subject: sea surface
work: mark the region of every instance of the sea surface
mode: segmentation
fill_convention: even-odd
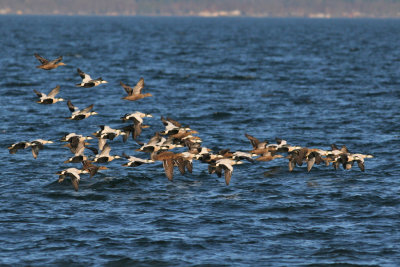
[[[140,17],[12,16],[0,16],[0,100],[1,110],[0,139],[2,163],[0,167],[0,264],[14,266],[206,266],[400,266],[400,98],[400,20],[344,19],[170,18]],[[119,117],[134,111],[150,112],[154,118],[146,118],[140,141],[145,142],[156,132],[165,129],[159,117],[168,116],[197,131],[205,146],[216,152],[221,149],[248,151],[252,148],[244,133],[275,143],[275,137],[283,138],[292,145],[329,149],[331,144],[346,145],[352,153],[372,154],[374,158],[365,160],[365,172],[361,172],[356,165],[350,170],[334,170],[332,166],[317,165],[309,173],[304,165],[288,172],[288,160],[283,158],[268,162],[247,163],[235,166],[230,186],[226,186],[223,178],[208,174],[207,165],[195,161],[193,173],[182,175],[176,170],[173,182],[167,180],[160,162],[132,168],[122,167],[126,160],[115,160],[93,178],[82,174],[79,191],[75,192],[68,180],[59,185],[57,171],[82,165],[62,163],[72,155],[59,139],[69,131],[89,136],[103,124],[115,128],[126,126]],[[80,121],[66,120],[70,113],[65,102],[48,105],[37,104],[34,89],[47,93],[58,84],[61,88],[59,95],[81,109],[91,104],[99,114]],[[36,161],[28,148],[9,155],[7,147],[13,143],[38,138],[55,141],[41,150]],[[141,76],[145,79],[145,90],[154,96],[134,102],[121,100],[125,93],[119,82],[134,86]],[[119,137],[110,142],[111,154],[127,154],[145,158],[149,156],[134,150],[140,146],[130,138],[125,144]],[[38,64],[34,52],[52,60],[61,55],[67,65],[48,71],[35,68]],[[81,88],[74,86],[81,81],[77,67],[94,78],[101,77],[109,82],[93,88]]]

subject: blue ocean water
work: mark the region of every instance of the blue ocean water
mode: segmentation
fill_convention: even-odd
[[[400,49],[400,21],[396,20],[201,18],[22,16],[0,16],[0,70],[0,112],[2,119],[0,140],[3,163],[0,168],[0,263],[6,265],[126,266],[131,265],[180,266],[219,265],[231,266],[356,265],[398,266],[400,262],[400,161],[397,156],[400,146]],[[224,180],[208,173],[206,165],[195,162],[192,174],[181,175],[176,171],[173,183],[166,180],[161,163],[131,168],[121,167],[125,160],[116,160],[108,164],[108,169],[91,178],[83,175],[78,193],[68,183],[58,184],[56,171],[81,165],[62,163],[72,155],[59,140],[67,132],[89,135],[105,124],[115,128],[124,126],[119,117],[136,110],[153,114],[145,121],[151,128],[144,129],[140,139],[144,141],[163,128],[159,116],[169,116],[198,131],[204,145],[216,151],[223,149],[250,151],[251,146],[244,133],[273,142],[275,137],[283,138],[293,145],[329,149],[330,144],[347,145],[350,151],[374,155],[374,159],[367,159],[364,173],[356,167],[347,171],[318,165],[308,173],[305,166],[289,172],[287,158],[235,166],[230,186],[226,186]],[[57,85],[61,87],[59,96],[70,100],[80,108],[93,104],[97,115],[81,121],[66,120],[70,113],[65,102],[39,106],[34,90],[48,92]],[[11,156],[6,148],[14,142],[33,140],[38,138],[53,140],[54,144],[46,145],[35,161],[28,149]],[[155,96],[132,102],[121,100],[125,93],[118,81],[133,85],[141,78],[145,78],[146,90]],[[130,139],[125,144],[119,137],[110,143],[112,154],[127,154],[145,157],[134,150],[140,147]],[[50,71],[38,70],[34,52],[50,59],[62,55],[66,65]],[[110,83],[91,88],[74,87],[81,80],[75,68],[88,72],[93,78],[102,77]]]

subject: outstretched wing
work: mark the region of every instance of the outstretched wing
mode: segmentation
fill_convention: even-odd
[[[249,140],[254,149],[258,148],[258,145],[260,142],[258,139],[250,135],[245,133],[245,135]]]
[[[81,110],[81,113],[87,113],[93,108],[94,104],[91,104],[91,105]]]
[[[41,98],[41,97],[45,97],[45,94],[42,93],[34,89],[34,93],[35,92],[37,96]]]
[[[175,120],[170,118],[171,117],[167,117],[166,120],[173,124],[175,126],[179,128],[180,127],[182,127],[182,124]]]
[[[135,139],[141,134],[142,130],[142,124],[138,123],[135,123],[134,126],[134,131],[132,135],[133,139]]]
[[[48,97],[52,98],[56,96],[59,92],[60,90],[60,86],[58,85],[53,89],[52,89],[48,95]]]
[[[232,171],[230,169],[226,168],[224,168],[224,174],[226,185],[229,185],[231,179],[232,173]]]
[[[105,157],[109,156],[110,150],[111,152],[111,147],[107,144],[105,145],[104,145],[103,149],[100,154],[99,157]]]
[[[128,95],[132,95],[133,93],[133,89],[125,84],[121,81],[120,80],[120,84],[124,89]]]
[[[85,83],[89,82],[89,81],[93,79],[90,77],[91,76],[87,74],[82,71],[78,68],[77,69],[77,70],[79,74],[82,79],[82,82]]]
[[[74,106],[70,100],[68,100],[67,103],[68,107],[71,112],[73,112],[77,110],[78,110],[78,108]]]
[[[35,159],[36,159],[39,153],[39,147],[38,145],[34,145],[33,147],[32,145],[32,154],[34,158]]]
[[[141,94],[141,91],[144,87],[144,80],[142,76],[139,81],[135,86],[133,89],[133,93],[134,95],[138,95]]]
[[[35,53],[34,56],[39,60],[41,64],[47,64],[49,61],[46,59],[40,56],[39,54]]]
[[[62,60],[62,56],[59,56],[59,57],[49,62],[52,64],[55,64]]]
[[[360,170],[364,172],[365,170],[364,162],[363,162],[359,160],[357,162],[358,166],[360,169]]]
[[[79,179],[75,176],[71,174],[70,175],[71,181],[73,186],[76,192],[77,191],[79,190]]]
[[[185,173],[185,163],[183,158],[181,157],[179,157],[173,160],[176,165],[177,165],[179,170],[182,175],[186,174]]]
[[[172,159],[165,159],[167,160],[163,160],[163,165],[165,173],[169,181],[172,181],[173,179],[173,170],[174,164]]]

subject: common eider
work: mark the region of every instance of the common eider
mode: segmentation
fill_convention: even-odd
[[[71,180],[73,186],[76,192],[77,190],[78,192],[80,179],[80,174],[87,173],[89,172],[86,170],[82,170],[74,168],[69,168],[62,171],[55,173],[60,176],[59,177],[58,181],[59,183],[63,182],[66,176],[69,176]]]
[[[139,100],[143,98],[152,96],[152,94],[148,93],[142,94],[141,92],[144,87],[144,79],[142,78],[140,78],[139,82],[136,84],[134,88],[132,88],[128,86],[121,81],[120,84],[124,89],[128,95],[121,99],[133,101]]]
[[[42,104],[52,104],[65,100],[62,98],[55,98],[55,96],[59,93],[60,89],[60,86],[56,86],[55,88],[50,91],[47,95],[43,93],[36,90],[34,90],[34,91],[39,98],[39,102],[38,100],[37,103]]]
[[[59,57],[55,59],[50,61],[40,56],[39,54],[35,53],[34,56],[40,61],[41,65],[35,67],[38,68],[46,70],[49,70],[57,68],[59,66],[67,65],[62,62],[59,62],[62,60],[62,56]]]
[[[76,106],[75,107],[69,99],[67,103],[69,109],[72,113],[70,117],[66,118],[72,120],[81,120],[87,118],[92,115],[97,115],[98,113],[94,111],[91,111],[94,105],[95,104],[92,104],[89,106],[81,110],[79,110]]]
[[[77,70],[79,74],[82,79],[82,82],[75,85],[79,87],[90,88],[102,84],[109,83],[101,78],[93,79],[89,75],[85,73],[78,68]]]

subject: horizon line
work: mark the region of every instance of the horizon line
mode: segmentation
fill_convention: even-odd
[[[314,19],[400,19],[400,16],[374,16],[370,15],[362,16],[299,16],[289,16],[251,15],[214,15],[206,16],[208,15],[189,14],[185,15],[169,14],[156,15],[152,14],[115,14],[105,13],[103,14],[85,13],[30,13],[0,13],[0,16],[5,16],[9,15],[14,16],[71,16],[76,16],[107,17],[165,17],[198,18],[281,18]]]

